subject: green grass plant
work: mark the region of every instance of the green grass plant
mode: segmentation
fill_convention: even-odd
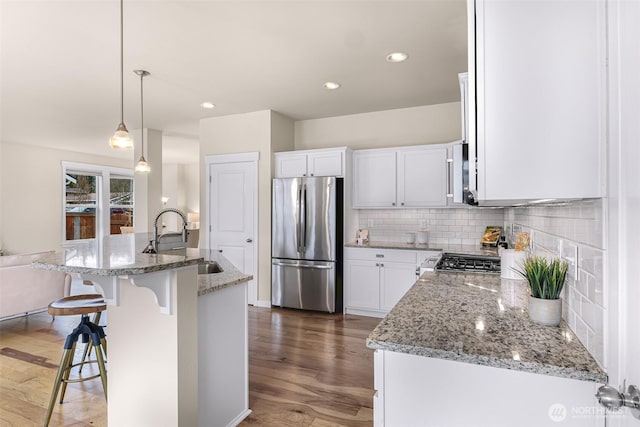
[[[522,276],[528,281],[532,297],[543,299],[558,299],[565,283],[568,266],[566,262],[556,258],[549,261],[547,258],[540,256],[529,256],[519,263],[520,269],[512,269]]]

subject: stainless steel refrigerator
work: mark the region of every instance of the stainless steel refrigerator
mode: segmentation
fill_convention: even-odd
[[[327,177],[273,179],[272,208],[272,305],[277,306],[320,311],[333,312],[342,310],[342,237],[343,183],[341,178]]]

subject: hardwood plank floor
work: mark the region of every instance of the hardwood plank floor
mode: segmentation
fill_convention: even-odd
[[[365,348],[365,339],[380,319],[349,315],[333,315],[292,310],[249,307],[249,336],[250,406],[253,412],[241,425],[246,426],[307,426],[312,427],[371,426],[373,417],[372,405],[373,387],[373,351]],[[78,316],[58,317],[54,322],[46,312],[0,322],[0,425],[21,427],[41,425],[47,405],[65,337],[78,323]],[[50,426],[106,426],[106,406],[100,382],[96,380],[68,386],[64,404],[55,407]]]

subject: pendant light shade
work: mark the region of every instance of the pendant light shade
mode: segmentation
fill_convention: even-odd
[[[133,149],[133,141],[129,134],[129,133],[124,122],[123,103],[124,105],[123,94],[123,0],[120,0],[120,67],[120,80],[121,114],[121,120],[114,135],[111,138],[109,144],[112,149],[125,150],[129,150]]]
[[[151,73],[145,70],[134,70],[134,74],[135,73],[140,76],[141,113],[141,155],[139,160],[135,167],[135,172],[140,173],[149,173],[151,169],[149,165],[144,157],[144,108],[143,85],[143,78]]]
[[[149,173],[151,170],[149,165],[143,155],[142,154],[138,162],[135,167],[135,172],[140,173]]]

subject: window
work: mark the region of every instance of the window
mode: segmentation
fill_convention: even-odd
[[[70,240],[91,239],[96,237],[96,216],[98,177],[94,175],[70,172],[65,173],[65,240]]]
[[[62,162],[63,170],[63,243],[94,238],[111,234],[121,234],[121,227],[133,226],[134,195],[133,190],[133,174],[131,170],[96,165]]]
[[[109,199],[110,215],[110,234],[121,234],[121,227],[133,227],[133,210],[134,206],[133,201],[133,177],[114,176],[112,175],[110,179],[110,195]]]

